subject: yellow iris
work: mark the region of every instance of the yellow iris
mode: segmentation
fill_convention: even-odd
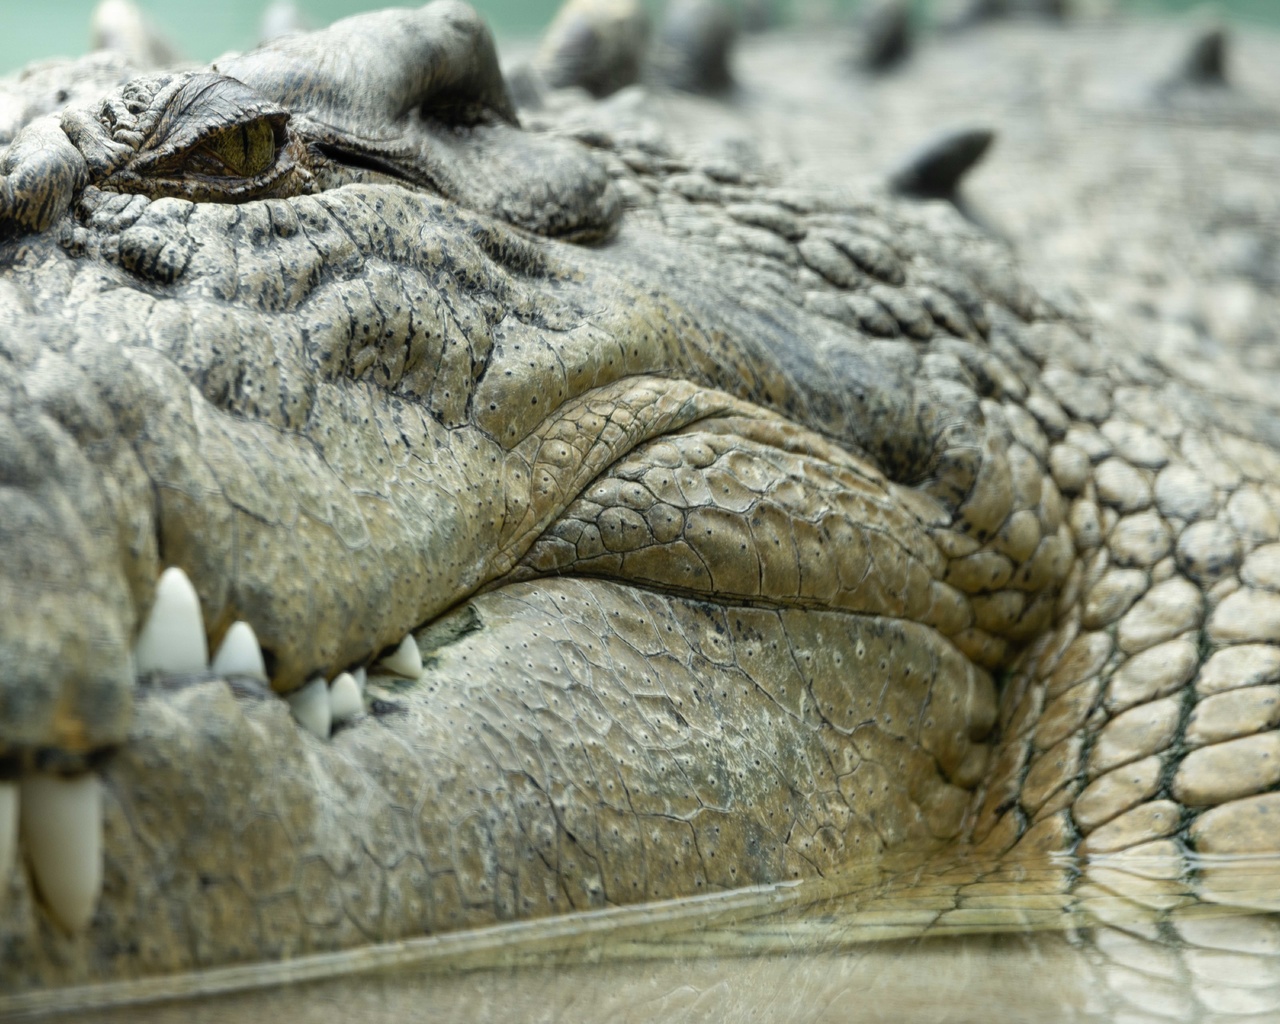
[[[262,119],[229,128],[212,136],[205,141],[197,152],[211,158],[223,167],[227,175],[245,178],[253,177],[263,173],[273,166],[276,156],[275,132],[270,124]]]

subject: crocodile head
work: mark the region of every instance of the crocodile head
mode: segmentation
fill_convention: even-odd
[[[816,874],[903,845],[1075,841],[1067,811],[1019,802],[1044,750],[1028,737],[1061,664],[1092,684],[1146,649],[1200,628],[1204,590],[1229,570],[1207,532],[1189,541],[1176,570],[1149,501],[1127,507],[1119,574],[1109,573],[1092,464],[1127,443],[1139,477],[1171,465],[1167,440],[1116,415],[1106,382],[1145,386],[1144,367],[1122,365],[1022,284],[1005,250],[941,207],[833,199],[771,187],[719,165],[705,173],[640,140],[519,131],[486,34],[468,7],[440,2],[417,11],[364,16],[195,71],[134,77],[97,103],[30,122],[0,157],[0,355],[5,361],[1,431],[0,812],[18,815],[32,878],[0,862],[10,905],[0,936],[20,985],[111,977],[331,949],[467,925]],[[339,691],[390,651],[404,681],[371,681],[341,730],[327,734]],[[175,567],[194,585],[192,642],[155,636],[186,631]],[[1008,681],[1003,744],[993,758],[997,676]],[[254,633],[247,660],[218,660],[245,623]],[[83,816],[101,815],[102,847],[84,841]],[[1192,399],[1172,396],[1186,423],[1209,415]],[[1185,506],[1201,492],[1181,477],[1168,493]],[[1109,640],[1131,605],[1147,618]]]

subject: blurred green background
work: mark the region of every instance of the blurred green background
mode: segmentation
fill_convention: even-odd
[[[252,47],[268,0],[138,0],[139,5],[185,56],[208,60],[228,50]],[[45,57],[78,55],[87,49],[89,18],[97,0],[0,0],[0,73],[12,70],[31,60]],[[534,35],[549,21],[561,0],[471,0],[489,20],[500,39]],[[388,6],[411,6],[415,0],[410,0],[346,0],[295,0],[295,5],[312,26],[319,26],[356,11]],[[1215,9],[1238,21],[1280,24],[1280,0],[1218,0]],[[1138,11],[1185,11],[1202,5],[1202,0],[1117,0],[1121,7]],[[856,8],[860,0],[777,0],[779,10],[807,7],[838,13]],[[916,0],[925,9],[930,0]],[[660,7],[660,0],[651,0],[651,6]]]

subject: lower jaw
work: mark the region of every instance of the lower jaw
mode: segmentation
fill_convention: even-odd
[[[780,638],[830,644],[840,628],[873,628],[863,616],[724,608],[607,583],[564,579],[517,585],[483,595],[423,633],[428,669],[419,681],[370,680],[364,713],[323,741],[298,726],[288,704],[267,692],[210,678],[177,687],[141,687],[132,735],[101,770],[103,897],[84,928],[68,932],[53,922],[26,873],[13,868],[1,882],[0,948],[6,949],[5,988],[18,991],[281,959],[518,919],[711,892],[811,875],[900,846],[923,848],[951,840],[967,792],[935,778],[928,793],[911,793],[905,779],[926,773],[928,758],[912,748],[908,772],[873,763],[894,747],[889,739],[874,757],[844,732],[814,725],[812,699],[802,674],[767,666],[774,689],[766,697],[751,680],[751,658],[767,659],[772,621]]]

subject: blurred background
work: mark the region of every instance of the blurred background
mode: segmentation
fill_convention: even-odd
[[[138,4],[184,56],[207,61],[229,50],[250,48],[255,42],[268,0],[139,0]],[[98,0],[0,0],[0,74],[14,70],[31,60],[56,56],[75,56],[87,50],[90,15]],[[499,39],[533,36],[545,27],[562,0],[470,0],[489,20]],[[294,5],[313,28],[358,11],[390,6],[413,6],[415,0],[294,0]],[[1237,22],[1280,24],[1280,0],[1218,0],[1213,9]],[[845,18],[859,8],[861,0],[777,0],[775,6],[783,16]],[[1109,0],[1114,7],[1137,12],[1184,12],[1204,5],[1202,0]],[[922,15],[926,13],[932,0],[916,0]],[[647,0],[656,11],[662,0]]]

